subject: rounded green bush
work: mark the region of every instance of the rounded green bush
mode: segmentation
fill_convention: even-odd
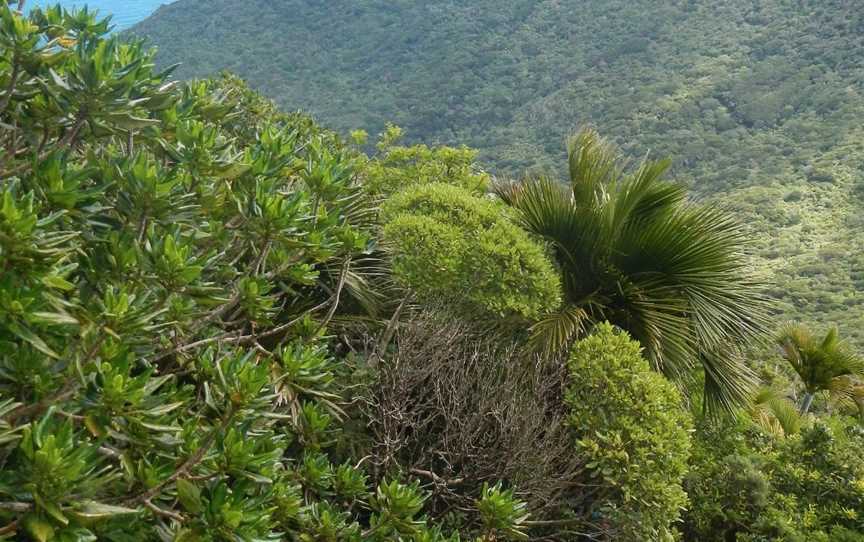
[[[498,205],[492,200],[481,197],[467,189],[442,183],[432,183],[421,186],[411,187],[394,195],[383,204],[381,212],[382,219],[386,222],[401,214],[409,214],[426,216],[443,223],[470,229],[488,228],[500,222],[507,211],[505,207]]]
[[[682,407],[679,391],[661,375],[653,371],[641,354],[639,344],[624,333],[605,323],[598,326],[593,334],[575,345],[570,355],[569,370],[572,382],[564,398],[571,411],[569,421],[576,435],[578,453],[582,455],[597,490],[592,509],[613,532],[616,541],[673,540],[673,527],[688,499],[682,487],[690,450],[691,417]]]
[[[464,188],[479,195],[485,192],[490,183],[490,176],[479,168],[476,163],[478,152],[464,146],[458,147],[430,147],[425,145],[403,146],[395,144],[402,136],[401,130],[390,124],[378,145],[379,155],[366,163],[362,177],[364,192],[374,196],[389,196],[407,188],[427,185],[431,183],[443,183]]]
[[[412,286],[421,294],[431,294],[458,280],[462,240],[457,230],[431,218],[406,214],[398,216],[384,227],[384,237],[397,249],[393,258],[393,270],[396,276],[405,283]]]
[[[400,281],[424,299],[453,302],[461,309],[470,313],[481,312],[502,318],[519,317],[531,319],[558,306],[561,298],[560,279],[542,245],[506,219],[503,209],[494,202],[475,195],[466,189],[444,184],[431,184],[407,189],[392,197],[383,205],[384,238],[392,248],[394,273]]]

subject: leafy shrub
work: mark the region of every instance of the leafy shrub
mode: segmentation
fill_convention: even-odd
[[[456,225],[472,230],[488,228],[499,222],[508,211],[506,207],[496,204],[493,200],[481,197],[469,191],[443,183],[429,183],[398,192],[383,203],[381,213],[382,220],[386,223],[401,214],[407,213],[428,217],[439,222]]]
[[[641,354],[639,345],[624,332],[616,331],[608,322],[597,326],[595,333],[577,343],[572,350],[569,365],[571,383],[564,398],[570,409],[569,423],[576,437],[576,453],[580,454],[590,472],[596,493],[589,508],[607,527],[609,536],[615,540],[672,540],[681,509],[688,501],[680,483],[686,472],[690,446],[691,418],[682,408],[680,394],[675,387],[651,369]]]
[[[685,485],[692,503],[684,517],[685,539],[694,541],[757,540],[788,540],[792,541],[829,540],[859,540],[864,526],[859,512],[864,504],[864,464],[858,451],[864,441],[860,429],[853,421],[841,418],[830,418],[805,429],[798,435],[777,438],[757,430],[746,420],[730,420],[722,424],[704,425],[699,428],[689,473]]]
[[[461,187],[478,194],[483,193],[490,184],[489,175],[485,173],[476,165],[477,151],[464,147],[429,147],[425,145],[401,146],[396,144],[402,136],[402,130],[395,126],[388,125],[378,144],[379,155],[368,162],[364,170],[364,188],[368,194],[379,196],[386,196],[413,186],[421,186],[432,183],[444,183]]]
[[[384,238],[393,248],[393,266],[396,276],[425,300],[449,300],[466,312],[482,313],[503,319],[518,317],[533,319],[543,311],[557,306],[561,296],[559,278],[543,247],[522,230],[507,220],[503,208],[462,188],[444,184],[431,184],[410,188],[394,196],[383,205]]]
[[[265,540],[446,540],[463,526],[457,523],[446,533],[426,520],[427,490],[395,473],[370,478],[353,452],[348,388],[354,376],[353,365],[334,358],[328,336],[356,305],[349,302],[361,284],[358,263],[373,257],[374,211],[357,182],[361,160],[354,151],[301,115],[283,115],[233,77],[176,85],[154,70],[152,53],[114,37],[106,40],[107,25],[86,12],[35,9],[27,19],[0,2],[0,267],[0,537],[40,541],[143,540],[210,541]],[[467,504],[481,535],[510,536],[522,526],[491,510],[497,504],[518,513],[523,505],[513,495],[495,491]],[[501,520],[481,529],[479,518]]]

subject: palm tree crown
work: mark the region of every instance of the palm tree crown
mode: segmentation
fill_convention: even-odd
[[[778,336],[777,340],[784,358],[800,377],[805,387],[805,392],[801,407],[802,414],[808,412],[816,392],[829,391],[835,396],[852,397],[864,373],[864,361],[853,352],[848,347],[840,338],[836,327],[829,329],[824,338],[820,339],[814,336],[809,329],[800,324],[790,323],[783,327]]]
[[[653,365],[674,377],[689,377],[698,359],[705,371],[707,406],[729,407],[746,401],[755,381],[753,373],[732,350],[763,330],[765,305],[749,269],[743,248],[747,245],[746,232],[730,215],[717,207],[688,202],[685,187],[662,180],[670,161],[644,160],[632,173],[626,173],[616,149],[593,130],[584,130],[569,143],[569,186],[545,177],[498,188],[499,196],[517,210],[519,219],[525,227],[549,242],[561,270],[567,304],[561,312],[547,316],[535,326],[535,336],[547,344],[563,347],[598,322],[606,320],[622,328],[639,340]]]

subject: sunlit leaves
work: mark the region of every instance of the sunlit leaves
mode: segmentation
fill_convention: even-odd
[[[409,188],[392,196],[383,206],[384,238],[392,247],[394,273],[405,285],[413,289],[423,298],[452,303],[463,311],[496,316],[501,319],[514,318],[535,319],[540,313],[557,308],[561,295],[558,277],[542,246],[513,224],[507,221],[505,208],[459,187],[441,183],[433,183]]]
[[[584,458],[593,482],[597,484],[598,508],[611,523],[617,540],[663,540],[671,537],[672,529],[687,498],[681,486],[690,450],[689,429],[693,422],[683,409],[680,393],[660,375],[650,370],[648,362],[642,357],[639,344],[606,322],[596,327],[595,333],[576,343],[571,353],[569,364],[571,382],[565,398],[571,412],[569,421],[577,438],[576,448]]]

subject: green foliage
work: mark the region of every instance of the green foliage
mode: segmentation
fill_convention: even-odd
[[[427,217],[437,222],[459,226],[473,231],[491,227],[505,218],[508,210],[491,199],[462,188],[443,183],[429,183],[399,191],[382,204],[381,213],[382,222],[388,223],[401,214],[410,214]]]
[[[685,486],[692,502],[684,518],[685,540],[710,542],[732,540],[762,541],[859,540],[862,530],[861,506],[864,501],[864,464],[858,451],[864,442],[861,430],[848,420],[833,418],[804,429],[800,434],[778,439],[756,430],[747,422],[728,421],[724,424],[700,427]]]
[[[768,433],[778,437],[796,434],[801,430],[802,422],[802,417],[792,402],[777,391],[766,386],[757,391],[753,398],[749,413],[755,424]]]
[[[520,223],[550,244],[563,275],[565,311],[550,314],[534,327],[536,341],[560,349],[598,322],[607,320],[629,332],[641,343],[654,366],[674,377],[687,379],[696,359],[702,362],[708,405],[729,408],[747,401],[755,375],[735,351],[763,330],[766,307],[760,296],[760,286],[748,268],[746,231],[729,213],[713,206],[687,202],[685,188],[662,180],[669,162],[644,160],[632,173],[625,173],[616,149],[593,130],[585,130],[571,140],[569,155],[569,185],[565,187],[545,177],[499,188],[499,195],[517,211]]]
[[[512,317],[536,318],[540,313],[558,305],[560,297],[560,285],[556,271],[547,257],[544,248],[507,219],[504,207],[458,186],[435,183],[408,188],[392,197],[383,204],[384,240],[393,246],[393,266],[396,276],[426,300],[450,301],[468,312],[483,312],[505,320]]]
[[[805,387],[804,399],[801,408],[803,413],[809,412],[814,394],[823,391],[829,391],[836,396],[849,396],[852,390],[864,374],[864,361],[852,351],[839,337],[837,328],[831,328],[821,340],[814,337],[808,329],[800,324],[788,324],[780,331],[777,340],[785,359],[799,376]]]
[[[480,161],[498,177],[519,176],[525,171],[564,170],[562,142],[581,126],[596,125],[634,159],[651,153],[676,157],[671,173],[701,196],[711,195],[736,210],[757,242],[758,268],[775,286],[769,291],[783,317],[825,326],[836,322],[849,341],[864,346],[864,299],[856,293],[864,287],[864,237],[860,236],[864,169],[864,95],[859,91],[864,69],[859,61],[864,10],[851,9],[848,1],[731,0],[727,2],[630,0],[478,0],[437,3],[335,0],[323,4],[301,0],[264,1],[186,0],[166,7],[133,30],[159,44],[161,64],[183,63],[178,73],[185,77],[209,74],[225,68],[235,71],[286,107],[306,109],[343,133],[361,127],[375,135],[391,121],[403,126],[413,142],[450,145],[465,144],[480,150]]]
[[[651,369],[641,354],[639,344],[605,322],[597,326],[595,333],[575,344],[569,361],[570,383],[565,399],[571,411],[570,422],[577,439],[577,451],[584,456],[596,491],[590,510],[609,524],[611,540],[672,540],[681,509],[688,501],[680,483],[687,469],[692,421],[682,406],[679,391]]]
[[[671,540],[683,506],[691,425],[677,389],[651,368],[687,378],[700,361],[709,400],[729,408],[744,398],[753,375],[736,356],[762,324],[763,308],[740,246],[746,234],[723,210],[686,201],[683,188],[661,181],[668,163],[648,161],[627,173],[613,147],[588,130],[573,140],[569,158],[570,190],[544,179],[500,191],[509,207],[485,193],[490,180],[467,147],[400,146],[401,129],[384,124],[375,156],[362,155],[369,134],[355,129],[348,145],[301,113],[285,114],[233,76],[174,84],[141,43],[106,37],[108,25],[85,10],[35,9],[25,17],[0,0],[0,538],[63,541],[115,540],[369,542],[558,539]],[[686,483],[692,504],[682,519],[688,540],[861,540],[864,501],[864,433],[850,418],[797,416],[783,392],[765,390],[731,423],[700,428]],[[761,133],[808,132],[798,142],[823,139],[796,120],[785,104],[803,92],[828,116],[853,111],[848,98],[808,91],[805,79],[823,75],[781,65],[782,86],[766,72],[769,61],[753,66],[754,76],[709,99],[697,78],[693,92],[717,129],[743,138],[737,123]],[[864,410],[857,363],[832,331],[821,341],[796,328],[780,342],[811,395],[826,388]],[[737,202],[795,226],[783,207],[828,209],[852,173],[810,158],[800,171],[813,190],[763,188],[745,191]],[[493,138],[519,102],[479,84],[475,102],[489,107],[477,117],[458,92],[448,97],[456,115],[416,115],[442,134],[467,118]],[[517,2],[515,13],[471,4],[477,18],[459,17],[453,28],[490,20],[511,31],[512,23],[562,12],[559,5]],[[409,3],[344,6],[336,2],[317,7],[335,22],[383,16],[393,22],[419,8]],[[659,45],[653,34],[630,33],[590,64],[632,59]],[[801,274],[818,278],[848,255],[825,247]],[[521,327],[540,317],[535,336],[552,340],[546,351],[525,348]],[[561,81],[527,76],[519,75],[523,98]],[[703,8],[691,3],[657,8],[663,13],[727,13],[729,7]],[[718,172],[708,172],[688,148],[685,166],[718,186]],[[424,6],[423,25],[464,5]],[[307,5],[253,2],[261,10],[295,8],[300,20]],[[549,352],[579,336],[567,363]],[[642,13],[637,6],[612,3],[623,21]],[[440,45],[474,61],[481,56],[444,39]],[[411,304],[391,285],[394,278],[418,294]],[[670,144],[694,140],[663,125]],[[662,93],[677,108],[688,100],[666,87]],[[316,79],[291,62],[283,64],[315,86]],[[827,246],[824,236],[812,236],[802,247]],[[223,13],[230,3],[216,0],[206,13]],[[749,26],[769,24],[748,7]],[[428,318],[443,303],[461,310]],[[640,113],[641,124],[674,117]],[[715,59],[700,63],[706,69],[731,63]],[[481,60],[471,75],[488,76]],[[842,291],[824,303],[845,303]],[[234,54],[224,39],[219,56]],[[560,67],[579,65],[581,52]]]
[[[491,487],[487,484],[484,484],[481,497],[477,504],[483,525],[484,538],[479,539],[492,541],[501,540],[523,540],[528,538],[524,531],[523,525],[529,516],[526,512],[526,503],[519,501],[512,490],[504,490],[500,484]]]
[[[425,515],[426,489],[397,475],[372,477],[361,468],[360,437],[350,438],[356,413],[347,397],[366,373],[336,354],[330,338],[367,315],[368,270],[384,266],[374,253],[377,212],[357,182],[366,159],[302,115],[284,115],[234,77],[175,85],[154,70],[151,53],[138,44],[104,37],[108,25],[86,12],[34,9],[27,19],[0,1],[0,201],[0,537],[43,541],[138,540],[216,541],[261,540],[456,540],[482,517],[478,509],[445,534]]]
[[[461,187],[479,194],[485,192],[490,182],[489,176],[480,170],[476,163],[477,152],[464,146],[457,148],[443,146],[431,148],[425,145],[401,146],[396,144],[402,137],[402,130],[393,125],[388,125],[378,144],[378,155],[368,163],[364,175],[364,189],[372,195],[385,196],[413,186],[421,186],[432,183],[445,183]],[[364,143],[365,136],[357,142]]]

